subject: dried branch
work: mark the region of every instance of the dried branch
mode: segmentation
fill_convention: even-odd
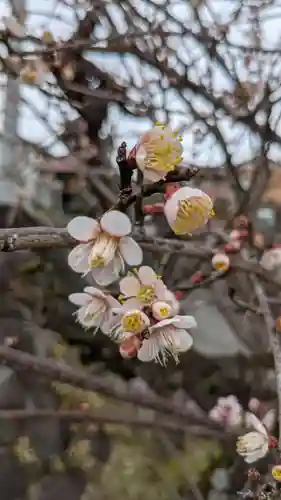
[[[281,337],[279,333],[280,332],[276,332],[275,325],[265,293],[261,284],[256,276],[249,276],[252,282],[260,305],[260,308],[263,314],[269,340],[274,361],[275,372],[276,376],[277,395],[278,403],[278,410],[279,432],[279,448],[281,445]]]
[[[0,410],[0,421],[11,420],[34,420],[43,418],[47,418],[73,422],[89,422],[104,426],[105,425],[118,425],[122,426],[152,429],[170,432],[187,432],[188,434],[197,435],[201,437],[217,437],[216,432],[212,429],[203,428],[199,426],[190,425],[183,422],[179,422],[177,423],[165,421],[157,415],[153,416],[152,418],[121,416],[113,416],[105,413],[103,414],[92,414],[91,411],[85,410],[69,410],[35,409],[20,409],[18,410]],[[227,438],[226,434],[223,438]]]
[[[173,416],[178,419],[190,424],[206,426],[213,429],[218,437],[223,435],[223,431],[206,417],[195,416],[185,409],[160,397],[140,394],[131,394],[125,390],[113,387],[112,385],[102,381],[82,371],[77,370],[63,363],[57,363],[48,359],[41,359],[33,355],[13,349],[8,347],[0,346],[0,360],[14,369],[18,371],[24,370],[46,377],[51,380],[56,380],[62,383],[66,383],[82,389],[90,390],[118,400],[146,408],[165,414]]]

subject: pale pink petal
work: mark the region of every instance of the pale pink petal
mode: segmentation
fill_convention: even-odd
[[[268,431],[272,431],[276,422],[276,410],[274,409],[269,409],[263,418],[262,420],[262,424],[265,426]]]
[[[209,412],[209,417],[210,419],[219,423],[223,421],[223,415],[221,410],[222,409],[217,406],[214,406]]]
[[[89,217],[83,216],[78,216],[73,219],[69,222],[67,226],[67,230],[70,235],[77,240],[82,242],[86,242],[96,238],[100,230],[99,223],[93,219]]]
[[[88,293],[73,293],[68,296],[69,301],[74,304],[78,306],[80,306],[84,305],[91,300],[91,298]]]
[[[106,320],[103,323],[100,328],[103,333],[108,335],[108,334],[120,324],[120,318],[111,314],[110,314]]]
[[[137,356],[140,361],[145,362],[149,362],[155,360],[159,352],[159,344],[157,338],[150,337],[149,339],[145,339],[143,342],[142,346],[139,350]]]
[[[120,284],[119,282],[120,292],[127,297],[132,297],[136,296],[139,293],[140,289],[140,285],[141,287],[139,280],[134,276],[126,276],[125,278],[121,279]]]
[[[193,340],[191,336],[186,330],[177,328],[172,331],[171,332],[169,336],[169,342],[171,342],[172,346],[172,350],[176,350],[178,352],[185,352],[189,350],[192,346],[193,344]],[[167,344],[166,347],[169,348],[169,344]]]
[[[142,171],[146,170],[145,169],[146,150],[144,146],[138,146],[137,148],[136,155],[136,161],[138,168]]]
[[[87,273],[89,269],[88,261],[91,250],[91,245],[81,244],[75,247],[68,255],[68,264],[75,272],[83,274],[83,273]]]
[[[157,296],[158,299],[161,300],[166,301],[167,293],[167,288],[163,281],[161,279],[157,279],[154,284],[155,288],[155,292]]]
[[[103,230],[113,236],[120,237],[130,234],[132,227],[131,221],[127,215],[119,211],[115,210],[110,210],[112,211],[107,212],[103,215],[101,219],[100,224]]]
[[[157,279],[157,276],[155,272],[151,267],[147,266],[141,266],[138,270],[138,274],[141,281],[143,285],[145,285],[149,286],[156,283]]]
[[[108,304],[110,308],[117,308],[121,306],[121,305],[118,300],[111,295],[107,295],[106,299]]]
[[[139,300],[136,298],[132,298],[127,300],[122,304],[121,309],[123,313],[128,311],[135,310],[139,310],[143,309],[143,303]]]
[[[84,290],[86,293],[92,295],[94,297],[98,297],[102,299],[106,299],[106,295],[100,290],[94,287],[90,286],[86,287],[85,286]]]
[[[99,327],[103,321],[103,317],[106,311],[106,309],[104,305],[101,301],[97,299],[97,300],[93,299],[90,304],[91,305],[81,307],[77,312],[77,318],[80,324],[87,328],[95,327]]]
[[[257,416],[250,412],[246,412],[245,414],[245,418],[246,426],[254,428],[256,431],[266,436],[268,435],[266,430],[264,426]]]
[[[144,169],[143,173],[144,175],[144,180],[148,182],[157,182],[162,179],[167,175],[167,172],[158,172],[152,169]]]
[[[101,286],[106,286],[112,283],[118,279],[122,266],[122,262],[120,258],[116,256],[107,266],[101,269],[95,268],[91,270],[92,275],[97,284]]]
[[[174,318],[170,318],[163,320],[151,326],[150,329],[152,331],[154,331],[174,324]]]
[[[190,316],[186,315],[182,316],[179,315],[174,317],[175,322],[174,323],[177,328],[189,329],[190,328],[196,328],[197,326],[197,324],[195,318],[192,316]]]
[[[166,218],[169,225],[171,226],[175,223],[177,215],[178,209],[178,201],[176,198],[175,200],[173,196],[167,200],[164,206],[164,214]]]
[[[130,266],[136,266],[140,265],[143,259],[143,252],[141,248],[137,242],[132,238],[128,236],[125,236],[120,239],[119,248],[119,250],[122,256],[126,263]]]

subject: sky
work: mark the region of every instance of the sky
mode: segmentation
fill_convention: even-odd
[[[53,144],[56,132],[62,128],[63,120],[54,102],[43,97],[39,90],[26,85],[21,85],[21,95],[30,105],[21,105],[18,127],[19,135],[27,140],[46,146]],[[55,0],[27,0],[27,12],[26,25],[29,32],[39,36],[45,30],[51,31],[54,36],[66,40],[75,29],[76,21],[72,11]],[[172,127],[184,126],[185,162],[194,162],[194,151],[196,151],[196,162],[202,165],[211,165],[219,164],[224,160],[220,151],[209,134],[203,142],[196,146],[194,130],[188,109],[182,115],[183,103],[172,88],[166,92],[166,102],[173,111]],[[112,133],[117,141],[126,140],[132,147],[140,134],[152,125],[148,118],[133,118],[124,116],[114,104],[110,109],[108,122],[105,126],[104,133]],[[254,137],[249,141],[245,138],[242,127],[234,127],[229,120],[221,119],[221,129],[226,138],[237,141],[230,149],[234,156],[234,160],[238,163],[248,160],[259,145]],[[276,8],[263,9],[263,28],[262,45],[267,48],[274,48],[280,46],[281,36],[281,24],[278,16],[281,12],[281,5],[275,0]],[[189,39],[172,36],[167,42],[168,47],[175,48],[177,52],[187,63],[194,59],[194,67],[188,76],[196,78],[197,71],[202,69],[206,65],[199,48]],[[90,53],[87,57],[117,76],[121,81],[127,79],[126,72],[122,70],[119,56],[100,53]],[[144,0],[135,0],[135,7],[145,18],[163,22],[163,0],[155,0],[156,7],[152,9]],[[217,21],[227,22],[237,0],[208,0]],[[171,0],[168,11],[180,20],[187,18],[187,26],[194,27],[191,11],[186,0]],[[248,40],[246,18],[244,22],[233,23],[229,35],[229,41],[244,45]],[[213,84],[217,90],[233,90],[232,86],[219,69],[214,67],[211,75]],[[118,7],[111,2],[108,8],[120,33],[126,33],[125,21]],[[127,56],[127,63],[136,86],[141,84],[139,64],[133,56]],[[207,112],[211,109],[198,96],[194,99],[187,90],[185,95],[199,112]],[[150,83],[149,87],[153,94],[152,101],[156,104],[161,104],[161,95],[157,84]],[[67,153],[65,147],[56,141],[50,152],[57,156],[62,156]],[[143,64],[143,71],[147,79],[158,79],[159,75]],[[9,2],[2,0],[0,4],[0,20],[3,15],[9,15]],[[144,89],[133,92],[132,97],[141,103],[147,96]],[[272,158],[277,161],[281,160],[281,148],[274,147],[270,150]],[[94,35],[105,37],[108,31],[106,21]],[[237,70],[241,78],[245,78],[246,72],[242,64],[237,63]],[[206,23],[211,19],[209,10],[203,8],[204,19]],[[4,98],[4,91],[0,89],[0,110],[3,110]],[[64,111],[69,117],[77,115],[66,105]],[[169,21],[168,26],[174,32],[178,32],[178,25]],[[175,59],[171,62],[181,71],[183,70]],[[42,121],[48,117],[48,128]],[[281,110],[275,109],[276,117]],[[0,118],[3,127],[3,112]],[[82,16],[84,8],[79,12]],[[256,62],[252,62],[253,70]],[[63,16],[63,21],[57,18]],[[0,85],[6,82],[2,79]],[[199,127],[204,131],[204,125]],[[57,19],[53,18],[54,11]],[[258,3],[253,0],[252,5]]]

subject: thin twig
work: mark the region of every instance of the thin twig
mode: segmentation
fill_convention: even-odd
[[[280,334],[276,333],[274,320],[271,313],[267,299],[262,286],[256,276],[250,276],[251,280],[254,286],[255,291],[260,305],[260,308],[263,313],[264,319],[267,329],[270,344],[274,360],[274,365],[275,369],[277,390],[278,406],[279,435],[279,448],[281,445],[281,339]]]

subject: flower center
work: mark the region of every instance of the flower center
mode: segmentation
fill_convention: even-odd
[[[133,312],[125,315],[122,319],[122,327],[124,331],[132,332],[136,332],[140,330],[144,325],[144,323],[142,317],[141,312],[137,311],[139,312]]]
[[[101,233],[95,242],[92,249],[89,260],[89,266],[92,268],[102,268],[108,265],[112,260],[115,256],[118,244],[118,240],[110,235],[106,233]]]
[[[138,294],[137,295],[137,299],[144,303],[148,305],[152,303],[156,297],[156,295],[155,290],[153,286],[144,286],[144,285],[140,287],[140,290]]]
[[[169,310],[168,307],[161,307],[159,310],[159,312],[162,318],[167,318],[169,314]]]
[[[212,211],[209,206],[209,200],[202,197],[193,197],[192,199],[184,200],[180,200],[176,220],[174,224],[173,229],[176,234],[185,234],[192,231],[197,228],[201,226],[205,223],[206,219],[212,215]]]

